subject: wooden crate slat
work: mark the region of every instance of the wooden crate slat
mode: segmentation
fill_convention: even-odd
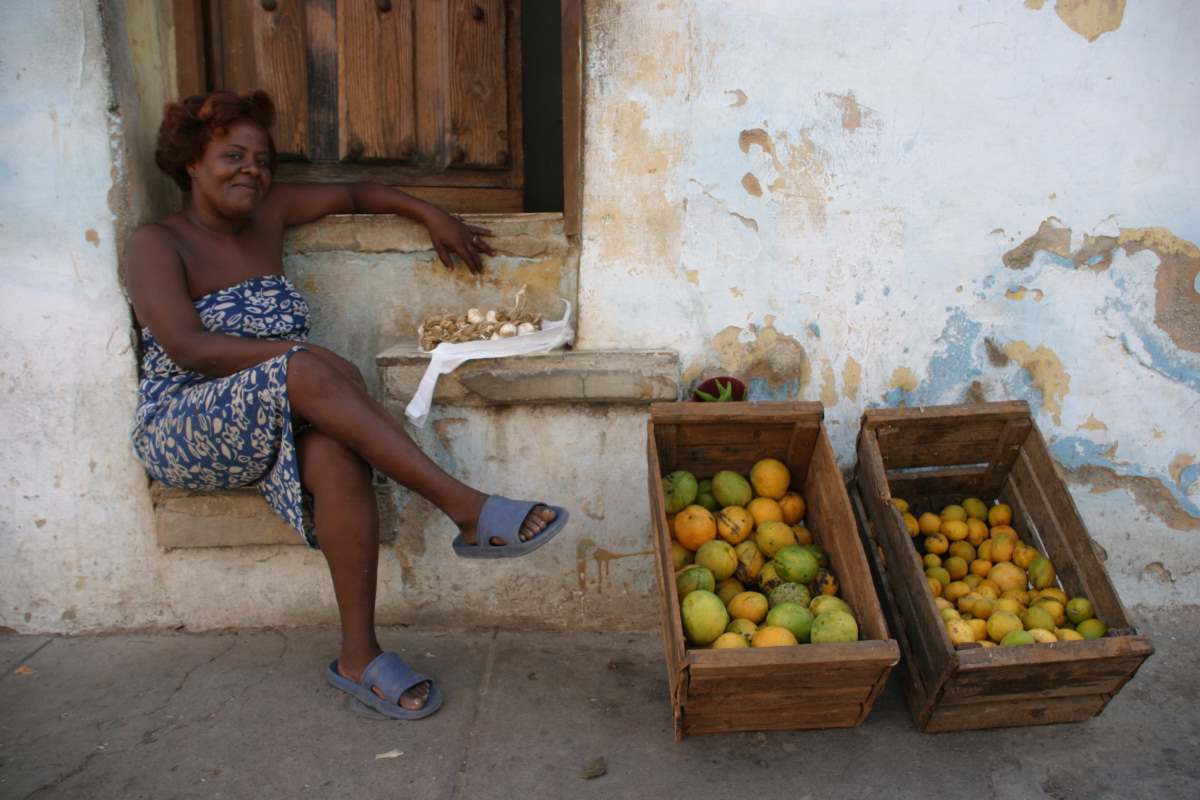
[[[1101,712],[1111,697],[1107,694],[1058,697],[1000,703],[985,700],[980,702],[937,706],[922,729],[925,733],[941,733],[985,729],[1080,722],[1093,718]]]
[[[888,641],[861,640],[853,643],[810,645],[794,647],[754,648],[746,650],[723,651],[709,650],[690,650],[687,655],[693,679],[742,679],[767,673],[780,674],[787,672],[822,671],[831,672],[838,669],[855,669],[859,665],[878,665],[894,658],[895,652]]]
[[[655,403],[650,406],[651,421],[657,424],[691,424],[734,423],[744,425],[753,423],[768,424],[793,424],[799,422],[819,423],[823,418],[823,409],[819,402],[778,402],[756,403],[751,402],[721,403],[678,402],[674,403]]]
[[[690,682],[688,695],[684,700],[685,714],[714,712],[724,708],[757,708],[784,709],[792,705],[804,706],[814,695],[820,696],[824,701],[838,703],[863,703],[870,697],[878,669],[867,680],[853,685],[829,686],[820,680],[794,681],[779,680],[774,677],[764,681],[762,674],[756,677],[762,683],[739,687],[732,686],[726,681],[711,681],[698,685],[695,680]]]
[[[920,672],[920,680],[932,697],[936,697],[942,685],[953,669],[954,655],[937,615],[919,559],[898,511],[892,503],[873,431],[864,428],[860,433],[858,475],[860,493],[870,516],[875,523],[875,535],[884,549],[889,567],[888,573],[902,618],[906,621],[911,644],[920,657],[908,666]]]
[[[788,440],[787,453],[784,459],[792,474],[792,487],[803,487],[807,481],[813,452],[821,427],[819,422],[813,423],[798,421],[792,424]]]
[[[895,423],[902,423],[906,426],[928,420],[940,421],[964,419],[985,423],[998,419],[1005,421],[1029,417],[1029,405],[1024,401],[1001,401],[982,404],[967,404],[936,406],[912,406],[868,409],[864,413],[862,423],[864,429],[872,430]]]
[[[987,473],[981,478],[979,492],[986,496],[995,496],[1001,491],[1011,470],[1032,427],[1031,421],[1027,419],[1015,419],[1007,421],[1001,435],[988,459],[989,465]]]
[[[817,704],[811,703],[807,706],[789,709],[752,709],[739,711],[727,709],[715,710],[708,713],[694,713],[685,709],[683,719],[685,732],[691,734],[738,731],[797,730],[849,727],[857,723],[861,715],[861,703],[835,704]]]
[[[980,483],[987,471],[985,467],[953,467],[927,472],[889,474],[888,481],[891,488],[891,496],[902,498],[912,503],[914,498],[945,492],[957,496],[960,501],[963,496],[977,496]],[[924,504],[921,508],[932,508],[932,504]]]
[[[990,698],[997,702],[1007,702],[1013,699],[1031,699],[1082,694],[1115,693],[1144,660],[1141,656],[1130,656],[1125,658],[1109,658],[1095,663],[1063,661],[1056,664],[1028,664],[964,672],[960,671],[947,686],[943,695],[943,702],[952,702],[978,698]],[[1077,643],[1045,644],[1045,648],[1068,648]]]
[[[793,424],[784,423],[760,426],[749,426],[732,423],[698,426],[684,426],[679,428],[679,445],[698,447],[751,444],[762,445],[774,445],[781,454],[785,454],[792,435]],[[814,436],[817,425],[811,425]],[[745,468],[747,474],[750,465]]]
[[[395,0],[385,13],[375,3],[341,2],[337,4],[337,44],[340,123],[338,127],[338,158],[349,161],[380,160],[407,161],[413,157],[416,146],[416,111],[413,0]]]
[[[1013,472],[1014,482],[1030,482],[1038,490],[1024,493],[1036,496],[1053,522],[1054,527],[1062,532],[1065,548],[1076,564],[1085,587],[1098,615],[1112,627],[1131,627],[1127,614],[1104,567],[1096,556],[1091,537],[1084,524],[1073,499],[1058,471],[1043,437],[1035,427],[1029,434]],[[1035,513],[1034,521],[1040,521]]]
[[[870,571],[858,539],[853,514],[838,465],[827,435],[822,428],[818,433],[812,456],[812,465],[803,491],[808,507],[806,522],[829,555],[831,566],[841,585],[841,593],[856,613],[863,638],[888,640],[887,627],[873,587]]]

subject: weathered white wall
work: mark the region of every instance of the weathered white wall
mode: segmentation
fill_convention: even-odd
[[[145,476],[130,454],[127,435],[134,406],[136,378],[128,308],[118,286],[114,219],[109,194],[122,175],[115,171],[111,140],[120,120],[108,112],[110,92],[99,17],[94,3],[57,2],[0,4],[0,305],[0,376],[3,380],[0,443],[0,624],[29,631],[143,625],[170,617],[157,576],[158,562],[150,531],[150,507]]]
[[[825,401],[835,446],[848,464],[859,412],[868,405],[1013,398],[1031,401],[1127,603],[1193,603],[1200,587],[1200,445],[1193,430],[1200,393],[1197,181],[1200,163],[1193,144],[1200,129],[1200,10],[1183,0],[1117,0],[938,3],[820,0],[588,0],[584,241],[580,274],[580,347],[677,348],[692,379],[716,368],[750,376],[757,398],[804,397]],[[149,495],[125,438],[136,397],[128,313],[117,279],[117,231],[161,211],[172,195],[145,161],[165,88],[163,29],[152,2],[129,2],[106,59],[96,2],[62,2],[0,5],[0,375],[4,379],[0,509],[0,625],[26,630],[75,630],[178,623],[196,627],[333,621],[332,597],[320,555],[295,546],[161,553],[154,543]],[[416,571],[404,562],[420,537],[432,553],[452,532],[438,520],[404,531],[382,556],[381,618],[397,622],[427,598],[426,620],[470,625],[472,608],[489,618],[581,624],[622,614],[627,625],[652,626],[652,560],[646,557],[640,413],[623,411],[570,426],[566,415],[516,410],[441,414],[427,444],[470,479],[517,491],[521,487],[483,454],[554,428],[573,471],[553,470],[543,487],[583,513],[583,533],[553,557],[481,572],[450,561]]]
[[[799,397],[824,401],[836,449],[848,465],[861,409],[870,405],[1017,398],[1031,402],[1125,600],[1133,603],[1195,603],[1200,591],[1200,443],[1195,432],[1200,393],[1200,209],[1194,200],[1200,165],[1195,145],[1200,129],[1200,8],[1185,0],[1015,0],[978,3],[811,0],[671,0],[655,2],[588,2],[586,191],[581,276],[581,347],[662,346],[680,350],[689,379],[719,370],[750,376],[755,398]]]

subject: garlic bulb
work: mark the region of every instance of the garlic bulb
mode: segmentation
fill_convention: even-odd
[[[499,328],[497,332],[501,338],[509,338],[517,335],[517,327],[511,323],[504,323]]]
[[[466,320],[470,324],[477,324],[484,321],[485,318],[482,312],[477,308],[472,308],[467,311]]]
[[[517,327],[517,335],[523,335],[534,332],[537,330],[536,326],[529,322],[522,322]]]
[[[494,323],[498,321],[497,317],[497,313],[495,309],[489,309],[486,313],[486,321],[490,323]]]

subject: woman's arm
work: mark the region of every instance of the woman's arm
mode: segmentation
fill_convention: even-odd
[[[479,237],[492,235],[486,228],[466,225],[455,217],[411,195],[378,183],[359,182],[347,184],[277,183],[272,186],[266,201],[268,207],[274,209],[285,227],[304,224],[334,213],[394,213],[414,219],[425,226],[441,261],[448,269],[453,267],[452,255],[456,254],[476,273],[483,271],[478,253],[493,255],[493,250]]]
[[[152,224],[140,227],[131,238],[126,252],[127,264],[126,287],[138,321],[149,329],[173,361],[183,369],[214,377],[227,376],[284,353],[297,344],[301,344],[352,378],[359,374],[355,367],[327,349],[308,343],[268,340],[217,333],[204,328],[189,295],[182,259],[174,248],[166,229]]]

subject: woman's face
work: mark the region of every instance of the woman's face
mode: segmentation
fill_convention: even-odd
[[[208,143],[201,159],[189,167],[193,197],[201,197],[227,217],[241,218],[249,216],[270,187],[271,179],[269,147],[267,134],[258,124],[245,120],[234,123],[225,131],[215,133]]]

